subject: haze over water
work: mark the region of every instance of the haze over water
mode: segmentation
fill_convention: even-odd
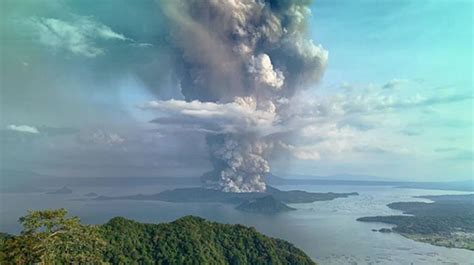
[[[291,204],[297,211],[271,216],[244,213],[236,210],[230,205],[215,203],[171,203],[156,201],[132,201],[128,200],[100,201],[91,200],[83,195],[90,192],[111,196],[154,193],[174,187],[159,185],[147,185],[130,187],[124,186],[97,186],[92,183],[90,187],[84,186],[79,187],[69,186],[74,192],[68,195],[55,195],[40,193],[1,193],[0,232],[18,232],[20,228],[17,222],[18,217],[24,215],[28,209],[40,209],[66,207],[72,215],[78,215],[85,223],[100,224],[116,216],[122,216],[139,221],[154,223],[171,221],[186,215],[195,215],[219,222],[238,223],[254,227],[262,233],[287,240],[303,250],[316,261],[322,264],[474,264],[474,251],[439,247],[407,239],[395,233],[386,233],[372,232],[371,230],[391,226],[384,224],[356,222],[357,217],[379,215],[402,214],[398,211],[389,209],[386,204],[398,201],[429,201],[412,197],[420,195],[463,194],[463,192],[406,189],[402,189],[385,186],[345,186],[339,185],[309,186],[278,186],[281,190],[296,189],[319,192],[357,192],[361,195],[305,204]],[[54,190],[51,186],[43,188]]]

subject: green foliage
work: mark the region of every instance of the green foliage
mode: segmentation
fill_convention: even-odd
[[[13,236],[9,234],[0,232],[0,265],[4,259],[5,261],[5,251],[3,249],[3,245],[4,247],[5,243],[7,240],[12,238]]]
[[[424,198],[428,198],[435,201],[433,203],[415,202],[399,202],[388,204],[390,208],[403,211],[407,215],[382,216],[364,217],[357,219],[358,221],[371,222],[381,222],[396,225],[392,230],[414,239],[424,242],[450,247],[459,247],[474,250],[473,246],[474,222],[474,195],[444,195],[440,196],[421,196]],[[466,236],[462,236],[463,232]]]
[[[271,238],[257,232],[254,228],[250,228],[240,225],[221,224],[207,221],[201,218],[190,216],[184,217],[170,223],[158,224],[143,224],[120,217],[113,218],[107,223],[98,227],[82,225],[76,217],[67,218],[65,209],[31,212],[20,220],[24,228],[20,235],[16,236],[2,235],[0,243],[1,252],[5,256],[1,257],[0,264],[158,264],[315,264],[304,252],[285,241]]]
[[[19,236],[12,237],[6,240],[2,246],[3,259],[2,264],[102,264],[102,253],[106,244],[99,235],[97,227],[82,225],[77,217],[67,217],[67,212],[64,208],[59,210],[32,211],[27,215],[20,218],[20,222],[23,226],[23,230]]]
[[[270,238],[259,233],[253,228],[249,228],[239,225],[221,224],[207,221],[198,217],[186,216],[171,223],[161,224],[143,224],[118,217],[111,220],[101,227],[102,233],[108,244],[106,255],[106,260],[114,264],[122,263],[131,264],[314,264],[306,254],[286,241]]]
[[[375,222],[382,222],[397,225],[393,230],[400,233],[413,234],[423,234],[446,233],[461,231],[470,233],[474,232],[474,202],[469,200],[455,201],[446,199],[442,201],[437,201],[433,203],[415,202],[398,202],[387,205],[393,209],[401,210],[406,214],[410,214],[413,216],[384,216],[364,217],[357,219],[358,221]]]

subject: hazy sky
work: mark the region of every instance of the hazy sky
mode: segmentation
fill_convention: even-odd
[[[199,176],[211,168],[203,130],[209,128],[202,125],[195,131],[189,129],[189,121],[180,116],[169,99],[184,100],[170,66],[176,51],[169,47],[170,20],[165,19],[162,2],[149,0],[133,1],[1,0],[0,48],[1,92],[1,168],[11,170],[28,170],[43,174],[66,176]],[[307,35],[328,52],[328,59],[321,82],[294,96],[291,105],[299,115],[304,112],[305,123],[294,125],[289,142],[270,156],[270,165],[274,173],[286,176],[294,174],[327,175],[343,173],[372,175],[403,180],[465,180],[473,177],[473,106],[472,1],[464,1],[379,1],[319,0],[312,3]],[[152,119],[164,116],[188,122],[174,127],[151,123]],[[167,104],[165,110],[142,107],[154,99]],[[226,104],[216,104],[217,110],[227,110]],[[240,116],[224,121],[240,122]]]

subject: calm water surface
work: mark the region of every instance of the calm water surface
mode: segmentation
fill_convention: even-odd
[[[92,201],[83,195],[89,192],[95,192],[101,195],[115,196],[142,193],[155,193],[173,187],[156,185],[130,187],[70,187],[74,194],[64,195],[50,195],[42,193],[0,193],[0,231],[15,233],[21,230],[16,220],[30,209],[40,209],[66,207],[72,215],[78,215],[85,223],[98,224],[103,223],[115,216],[122,216],[144,222],[166,222],[190,214],[225,223],[239,223],[255,227],[259,231],[271,236],[286,239],[302,249],[320,264],[474,264],[474,251],[439,247],[413,241],[394,233],[384,234],[370,230],[391,226],[384,224],[356,222],[357,217],[377,215],[400,214],[400,212],[387,208],[386,204],[398,201],[428,201],[412,197],[419,195],[458,194],[463,192],[404,189],[380,186],[278,186],[282,190],[297,189],[322,192],[359,192],[360,195],[323,202],[304,204],[292,204],[298,211],[272,216],[266,216],[244,213],[234,210],[232,206],[214,203],[204,204],[188,204],[151,201]]]

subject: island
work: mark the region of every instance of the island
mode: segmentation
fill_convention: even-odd
[[[417,196],[419,198],[431,199],[433,203],[417,202],[397,202],[386,205],[391,209],[400,210],[409,215],[375,216],[358,218],[357,221],[368,222],[380,222],[395,225],[391,230],[413,240],[424,242],[439,246],[468,249],[469,250],[474,250],[474,194],[468,194],[464,195]],[[380,229],[379,232],[389,232],[390,229]]]
[[[271,195],[266,196],[246,201],[237,206],[236,209],[247,212],[254,213],[271,214],[275,214],[280,212],[284,212],[291,211],[296,209],[288,206],[280,201],[276,199]]]
[[[169,223],[151,224],[141,223],[121,217],[114,217],[105,224],[92,226],[81,224],[77,217],[68,217],[65,209],[34,211],[19,219],[25,227],[20,235],[8,235],[2,234],[0,244],[0,264],[282,264],[297,264],[308,265],[316,264],[304,252],[288,242],[280,239],[272,238],[258,232],[254,228],[236,224],[224,224],[213,222],[194,216],[186,216]]]
[[[285,212],[292,208],[286,205],[286,203],[311,203],[317,201],[325,201],[352,196],[359,195],[355,192],[349,193],[320,193],[308,192],[299,190],[283,191],[267,185],[266,192],[260,192],[236,193],[198,187],[194,188],[179,188],[171,190],[167,190],[159,193],[146,195],[142,194],[115,197],[99,196],[94,200],[155,200],[168,202],[191,203],[226,203],[240,206],[235,209],[251,212],[266,213],[273,214],[279,212]],[[268,198],[264,200],[258,200],[264,197]]]

